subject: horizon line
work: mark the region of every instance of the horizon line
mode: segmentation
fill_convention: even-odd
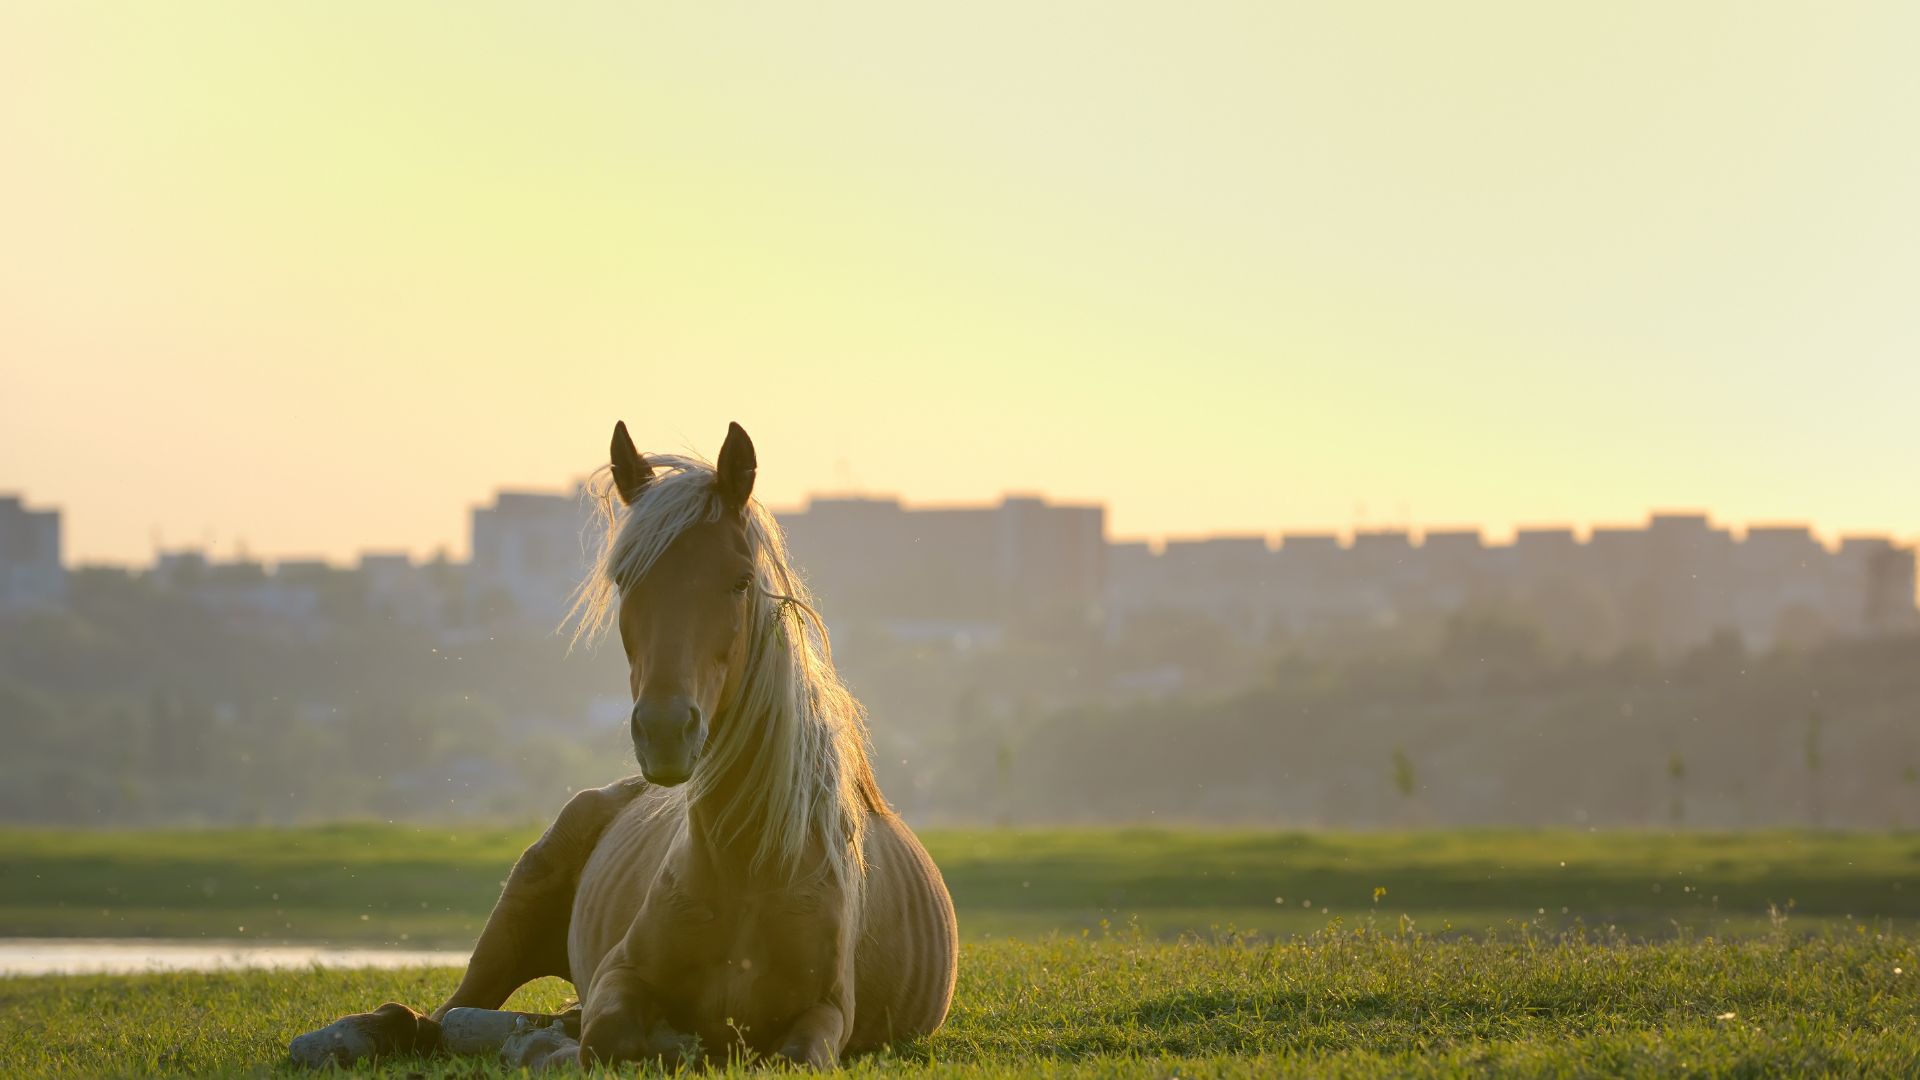
[[[1370,537],[1404,538],[1410,547],[1419,548],[1436,536],[1471,536],[1484,548],[1508,548],[1530,535],[1565,537],[1584,547],[1598,534],[1613,531],[1644,533],[1664,518],[1696,520],[1735,543],[1744,543],[1757,532],[1801,533],[1827,553],[1837,552],[1847,541],[1883,541],[1898,549],[1920,549],[1920,535],[1908,536],[1895,530],[1825,530],[1808,520],[1756,519],[1741,523],[1721,522],[1712,511],[1700,508],[1653,507],[1637,522],[1523,522],[1505,529],[1457,523],[1352,523],[1340,526],[1143,535],[1102,535],[1106,546],[1143,546],[1160,555],[1170,546],[1223,541],[1259,541],[1270,551],[1284,550],[1287,540],[1334,539],[1343,550],[1352,550],[1359,539]],[[455,564],[471,563],[471,551],[458,560],[452,556],[453,542],[444,540],[423,557],[407,547],[364,547],[343,560],[306,551],[264,556],[244,549],[244,538],[227,558],[216,557],[217,544],[154,545],[147,562],[109,559],[62,559],[65,569],[152,569],[166,556],[199,555],[210,565],[323,565],[330,568],[351,567],[373,557],[405,556],[409,563],[426,564],[441,560]],[[1016,499],[1038,500],[1048,508],[1106,511],[1106,501],[1056,502],[1044,494],[1023,490],[1003,492],[998,502],[916,504],[896,495],[810,492],[798,506],[768,507],[776,517],[808,512],[818,501],[868,501],[893,504],[905,513],[997,509]],[[572,492],[526,488],[498,488],[491,494],[494,506],[502,494],[576,499],[579,487]],[[56,503],[33,510],[17,492],[0,491],[0,499],[16,499],[23,510],[64,512],[64,507]],[[473,503],[467,512],[490,508],[486,503]]]

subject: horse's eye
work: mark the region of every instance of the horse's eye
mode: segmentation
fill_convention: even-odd
[[[744,594],[749,590],[753,582],[753,576],[750,574],[744,574],[736,580],[733,586],[733,592],[737,594]]]

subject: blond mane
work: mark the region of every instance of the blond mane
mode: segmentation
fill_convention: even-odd
[[[834,671],[828,634],[803,581],[789,563],[783,532],[770,511],[750,498],[745,516],[757,587],[751,591],[746,662],[733,676],[711,723],[709,741],[689,781],[671,792],[663,808],[682,811],[694,799],[713,807],[714,841],[731,844],[756,837],[754,866],[775,867],[788,874],[802,873],[809,844],[817,838],[825,847],[830,871],[843,881],[858,880],[864,868],[864,830],[868,813],[886,811],[868,761],[865,713]],[[574,594],[569,619],[573,644],[601,639],[617,617],[621,597],[688,527],[723,514],[712,465],[691,456],[654,454],[647,457],[653,476],[633,505],[623,506],[604,467],[592,477],[586,490],[597,506],[594,562]],[[724,793],[719,781],[732,777]]]

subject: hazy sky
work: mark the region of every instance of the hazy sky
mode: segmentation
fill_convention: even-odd
[[[1709,507],[1723,520],[1810,519],[1825,529],[1920,533],[1920,4],[1595,3],[1425,4],[818,4],[28,3],[0,10],[0,487],[66,509],[70,557],[146,559],[154,538],[272,556],[465,545],[466,511],[500,485],[556,487],[601,462],[613,420],[626,419],[643,448],[716,450],[730,419],[756,437],[763,497],[780,506],[810,491],[859,489],[923,502],[990,499],[1009,489],[1108,502],[1117,536],[1365,525],[1637,521],[1649,507]]]

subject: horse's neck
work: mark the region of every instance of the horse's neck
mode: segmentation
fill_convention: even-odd
[[[756,857],[769,826],[764,792],[754,790],[751,774],[755,763],[752,752],[735,754],[723,769],[687,799],[688,839],[698,859],[734,877],[781,873],[778,867],[755,867]],[[745,741],[749,746],[758,744],[759,733],[749,733]],[[723,719],[739,722],[738,716]]]
[[[780,890],[822,881],[829,875],[829,861],[825,838],[812,836],[797,864],[759,857],[763,831],[752,827],[736,836],[724,836],[724,830],[695,801],[687,806],[688,826],[684,834],[683,855],[696,874],[729,892],[749,894]]]
[[[756,858],[770,827],[766,790],[755,787],[753,750],[734,755],[711,781],[701,785],[698,793],[690,795],[686,805],[688,842],[693,845],[696,858],[746,882],[769,885],[808,877],[825,870],[833,858],[831,845],[846,843],[844,836],[810,835],[799,865],[775,865]],[[756,747],[761,743],[762,731],[743,731],[745,746]],[[768,722],[764,717],[749,721],[739,715],[716,718],[716,722]],[[834,792],[813,792],[815,798],[834,798]],[[789,717],[795,723],[815,722],[807,717]]]
[[[687,825],[685,832],[686,854],[692,863],[733,889],[750,892],[800,886],[825,880],[832,875],[834,845],[846,844],[846,837],[823,835],[811,828],[804,848],[795,862],[788,862],[775,858],[761,858],[761,846],[769,828],[764,805],[753,799],[754,792],[742,792],[743,779],[731,777],[704,790],[699,797],[690,797],[686,805]],[[724,814],[727,798],[744,793],[750,808],[741,830],[732,831],[741,820]]]
[[[740,819],[723,813],[743,796],[743,783],[739,774],[746,771],[736,762],[731,775],[724,777],[695,796],[690,796],[686,805],[688,841],[696,850],[701,860],[722,867],[750,867],[761,840],[765,826],[763,809],[753,804],[743,829],[735,831]]]

